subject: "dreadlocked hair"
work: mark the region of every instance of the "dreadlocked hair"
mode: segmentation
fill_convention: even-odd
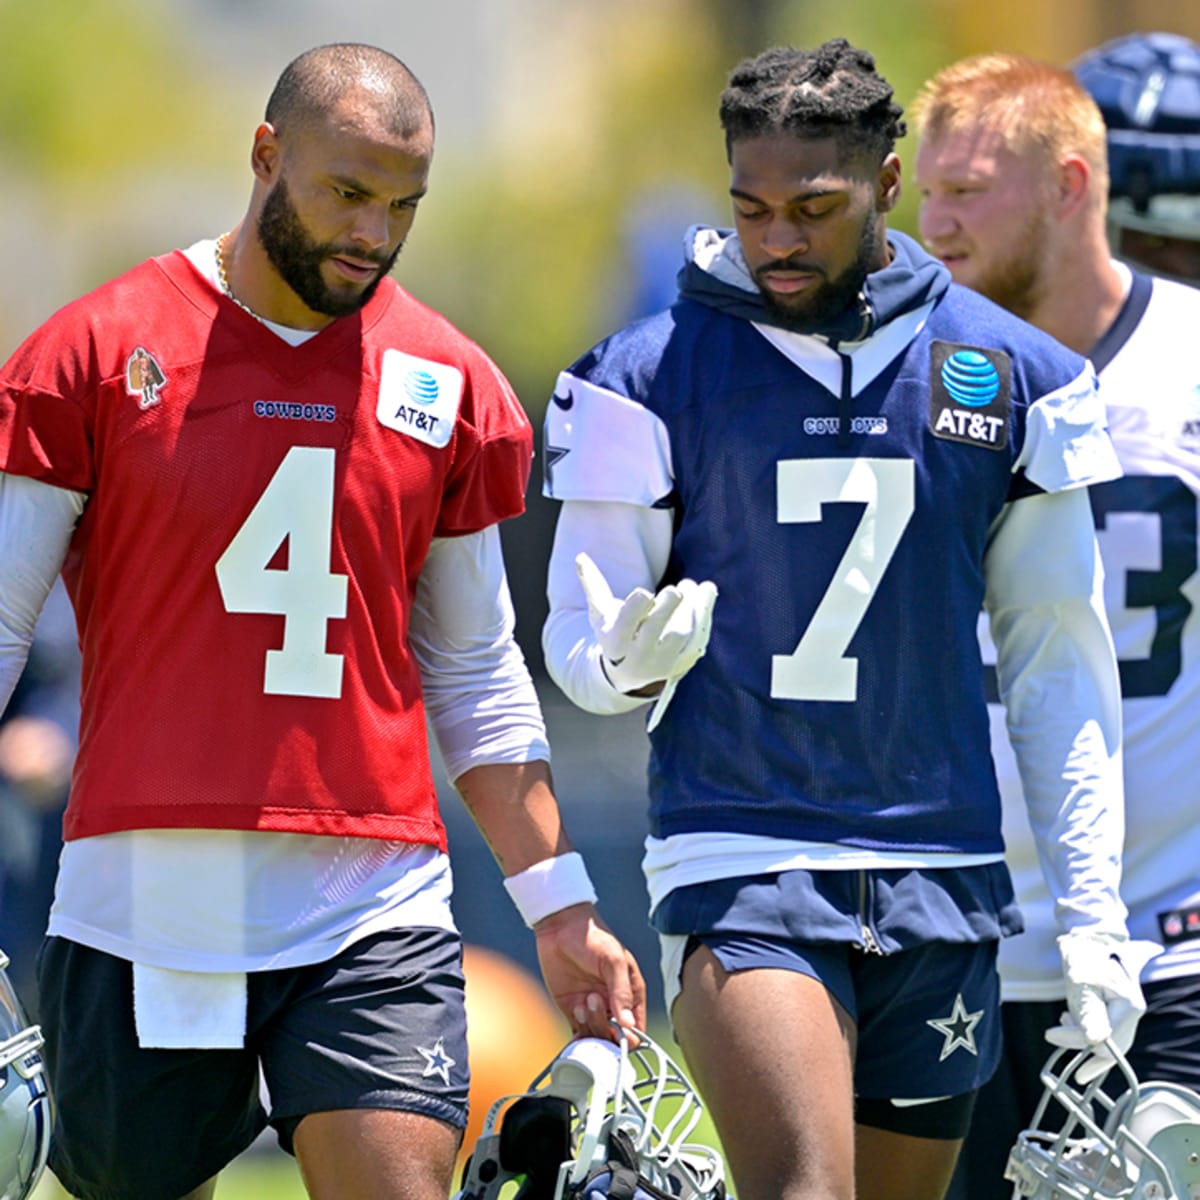
[[[736,141],[785,131],[798,137],[833,138],[844,155],[868,154],[881,162],[906,131],[902,108],[893,101],[893,87],[876,72],[874,57],[839,37],[811,50],[775,46],[741,62],[733,70],[720,99],[720,118],[728,152]]]

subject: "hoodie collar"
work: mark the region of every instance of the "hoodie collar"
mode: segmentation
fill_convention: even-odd
[[[833,343],[863,341],[885,323],[942,295],[950,284],[950,272],[907,235],[890,229],[887,237],[894,254],[891,263],[867,276],[857,302],[815,333]],[[735,232],[703,226],[693,226],[685,238],[685,264],[678,274],[679,295],[736,317],[756,323],[785,328],[767,306],[747,266]]]

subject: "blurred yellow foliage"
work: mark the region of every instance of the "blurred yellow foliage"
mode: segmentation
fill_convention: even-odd
[[[32,3],[0,3],[0,44],[5,50],[0,78],[0,154],[21,162],[24,169],[59,183],[93,177],[129,176],[155,162],[185,153],[213,156],[224,147],[206,146],[198,114],[221,106],[196,73],[178,29],[166,18],[170,10],[129,0],[42,0]]]

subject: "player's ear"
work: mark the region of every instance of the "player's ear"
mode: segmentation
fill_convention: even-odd
[[[256,128],[251,155],[251,166],[256,178],[263,183],[272,184],[277,177],[280,163],[280,146],[278,136],[270,123],[264,121]]]
[[[879,169],[876,185],[876,212],[887,213],[894,209],[900,197],[901,191],[901,164],[898,154],[890,153],[885,158]]]
[[[1089,164],[1079,155],[1072,154],[1066,156],[1059,162],[1056,181],[1060,211],[1066,215],[1079,209],[1087,199],[1093,177]]]

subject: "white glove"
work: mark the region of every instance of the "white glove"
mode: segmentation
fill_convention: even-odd
[[[1059,1047],[1092,1048],[1094,1052],[1075,1073],[1080,1085],[1104,1075],[1114,1063],[1112,1053],[1102,1044],[1109,1039],[1124,1056],[1132,1045],[1138,1022],[1147,1007],[1138,981],[1143,966],[1163,948],[1149,941],[1133,941],[1116,935],[1080,930],[1061,935],[1058,939],[1066,985],[1067,1009],[1060,1024],[1046,1032],[1046,1040]]]
[[[698,583],[688,579],[664,588],[654,595],[644,588],[635,588],[625,599],[617,600],[601,570],[585,552],[576,557],[576,567],[588,606],[590,621],[602,653],[602,666],[610,682],[621,692],[632,693],[659,682],[665,684],[648,726],[651,730],[663,713],[676,684],[706,651],[711,629],[712,613],[717,595],[716,585],[709,581]]]

